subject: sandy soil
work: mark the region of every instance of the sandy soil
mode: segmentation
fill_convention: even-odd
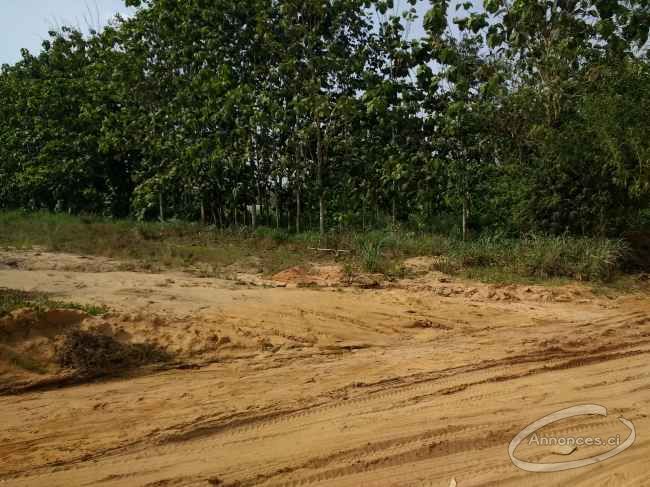
[[[345,277],[334,269],[289,270],[274,280],[248,275],[236,280],[197,278],[181,273],[151,274],[122,271],[118,262],[59,254],[3,252],[0,257],[0,286],[49,292],[59,299],[110,306],[112,312],[101,318],[63,314],[35,327],[19,313],[6,323],[2,346],[45,353],[63,330],[80,327],[133,343],[150,342],[174,355],[174,363],[130,372],[124,376],[71,385],[14,391],[0,396],[0,484],[10,486],[175,486],[179,485],[260,486],[622,486],[650,486],[650,417],[650,297],[633,294],[615,299],[596,296],[579,285],[551,289],[521,286],[498,287],[462,282],[428,271],[422,260],[411,261],[415,276],[393,283]],[[607,407],[609,416],[584,416],[546,426],[541,433],[563,437],[605,437],[629,435],[617,418],[622,415],[635,425],[636,444],[612,459],[583,468],[555,473],[529,473],[514,467],[508,455],[508,443],[524,427],[547,414],[579,404],[598,404]],[[517,449],[518,457],[533,462],[561,462],[594,456],[612,447],[581,446],[573,453],[527,444]],[[37,375],[12,376],[7,368],[3,381],[27,384],[45,380]],[[45,379],[60,377],[65,371],[50,370]]]

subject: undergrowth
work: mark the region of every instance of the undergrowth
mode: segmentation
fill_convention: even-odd
[[[201,268],[201,276],[219,275],[220,270],[251,258],[259,260],[259,270],[268,275],[292,266],[335,260],[348,267],[397,276],[403,275],[402,261],[409,257],[428,255],[437,256],[435,269],[452,274],[473,275],[485,280],[526,278],[535,280],[570,279],[599,282],[611,281],[625,270],[630,256],[629,247],[623,240],[584,237],[529,235],[517,239],[491,235],[484,235],[465,242],[454,236],[426,234],[406,231],[376,230],[364,232],[332,232],[321,239],[317,232],[290,233],[282,229],[262,227],[254,231],[243,227],[225,229],[180,221],[158,222],[140,222],[129,220],[114,220],[97,217],[78,217],[62,214],[13,212],[0,212],[0,246],[19,248],[43,248],[50,250],[111,257],[137,263],[140,269],[157,270],[168,268]],[[317,247],[349,251],[344,253],[317,251]]]
[[[629,251],[628,246],[621,240],[560,236],[539,236],[531,235],[518,240],[484,237],[468,242],[458,242],[448,247],[446,258],[436,267],[443,272],[451,273],[473,269],[485,269],[518,276],[543,279],[566,278],[588,281],[611,281],[621,270]]]

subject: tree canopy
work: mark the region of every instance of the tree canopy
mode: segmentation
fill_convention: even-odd
[[[650,12],[649,0],[484,0],[482,4],[432,0],[423,21],[426,35],[412,38],[410,26],[417,21],[416,0],[398,3],[389,0],[125,0],[137,13],[89,35],[67,27],[51,33],[38,54],[23,51],[21,60],[0,70],[0,207],[90,213],[121,217],[199,220],[217,225],[280,225],[299,230],[404,224],[422,231],[526,233],[531,232],[613,235],[650,224],[650,65],[647,52]]]

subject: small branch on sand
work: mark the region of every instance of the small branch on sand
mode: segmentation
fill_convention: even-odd
[[[338,256],[341,253],[348,253],[351,251],[349,250],[336,249],[316,248],[309,248],[309,250],[312,250],[322,252],[330,252],[334,253]]]

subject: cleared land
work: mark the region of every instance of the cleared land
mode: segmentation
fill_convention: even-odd
[[[14,311],[1,319],[0,395],[0,482],[9,486],[99,485],[114,486],[218,485],[223,486],[449,486],[454,478],[458,486],[583,485],[615,486],[650,485],[649,453],[650,409],[650,298],[642,292],[614,297],[601,296],[578,284],[555,287],[481,285],[431,271],[430,259],[409,259],[409,278],[388,282],[375,275],[351,276],[335,264],[289,269],[271,276],[233,270],[229,280],[177,272],[152,273],[127,271],[123,261],[43,252],[7,251],[0,254],[0,287],[47,294],[52,299],[111,309],[98,317],[76,309],[38,312]],[[556,410],[585,403],[605,405],[608,417],[579,417],[546,427],[541,433],[558,436],[628,437],[618,417],[630,419],[637,429],[636,445],[606,462],[567,472],[536,474],[518,470],[508,458],[508,443],[524,426]],[[104,337],[126,350],[142,344],[165,353],[144,357],[137,367],[128,362],[110,378],[95,371],[61,367],[62,338],[75,332]],[[534,462],[558,462],[594,456],[611,447],[582,447],[566,456],[551,448],[525,445],[518,452],[519,457]]]

